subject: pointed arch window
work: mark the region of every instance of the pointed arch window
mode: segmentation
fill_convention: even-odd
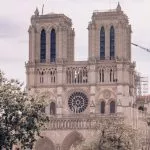
[[[102,69],[102,82],[104,82],[104,69]]]
[[[44,74],[43,70],[40,74],[40,83],[43,84],[44,82]]]
[[[101,105],[100,107],[102,108],[100,110],[102,115],[103,114],[105,113],[105,102],[103,101],[102,100]]]
[[[115,27],[111,26],[110,31],[110,59],[114,59],[115,55],[115,33],[114,28]]]
[[[100,58],[101,60],[105,59],[105,32],[104,27],[101,27],[100,34]]]
[[[50,115],[55,115],[56,113],[56,104],[53,102],[51,102],[50,105]]]
[[[42,63],[46,61],[46,33],[44,29],[41,31],[40,44],[40,62]]]
[[[56,34],[55,29],[52,29],[51,32],[50,38],[51,42],[50,40],[51,45],[50,50],[50,60],[51,62],[55,62],[56,58]]]
[[[110,104],[110,113],[115,113],[116,111],[116,105],[114,101],[111,101]]]

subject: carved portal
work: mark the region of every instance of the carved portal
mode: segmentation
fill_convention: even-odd
[[[62,150],[74,150],[77,145],[83,140],[83,136],[79,133],[75,131],[73,132],[72,132],[68,135],[66,137],[63,142],[62,146]]]
[[[49,139],[45,137],[40,139],[39,139],[35,146],[35,150],[55,150],[55,148],[53,142]]]

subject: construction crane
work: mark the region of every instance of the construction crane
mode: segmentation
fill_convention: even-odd
[[[137,44],[133,43],[131,43],[131,44],[144,50],[148,52],[150,52],[150,49],[148,49]]]

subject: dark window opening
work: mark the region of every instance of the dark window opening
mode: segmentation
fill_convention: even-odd
[[[56,113],[56,104],[53,102],[51,102],[50,105],[50,115],[55,115]]]
[[[105,32],[104,27],[102,27],[100,33],[100,59],[103,60],[105,59]]]
[[[104,114],[105,112],[105,102],[103,100],[101,103],[101,113]]]
[[[56,58],[56,33],[54,29],[52,29],[51,32],[51,40],[50,38],[51,42],[50,53],[50,60],[51,62],[55,62]]]
[[[42,63],[46,61],[46,34],[44,28],[41,32],[40,46],[40,62]]]
[[[110,59],[114,59],[115,55],[115,35],[114,28],[115,27],[111,26],[110,31]]]
[[[116,102],[112,101],[110,103],[110,113],[115,113],[116,109],[115,111],[116,107],[115,109],[116,105],[115,107],[115,103]]]

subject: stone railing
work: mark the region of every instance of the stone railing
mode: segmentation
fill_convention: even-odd
[[[101,123],[108,120],[112,119],[116,121],[123,121],[124,119],[123,115],[121,114],[107,115],[103,115],[98,114],[94,115],[90,115],[92,116],[86,115],[64,115],[60,117],[61,116],[56,116],[50,117],[50,120],[48,124],[47,125],[46,129],[51,130],[55,130],[60,129],[58,130],[71,129],[94,129],[98,128]]]

